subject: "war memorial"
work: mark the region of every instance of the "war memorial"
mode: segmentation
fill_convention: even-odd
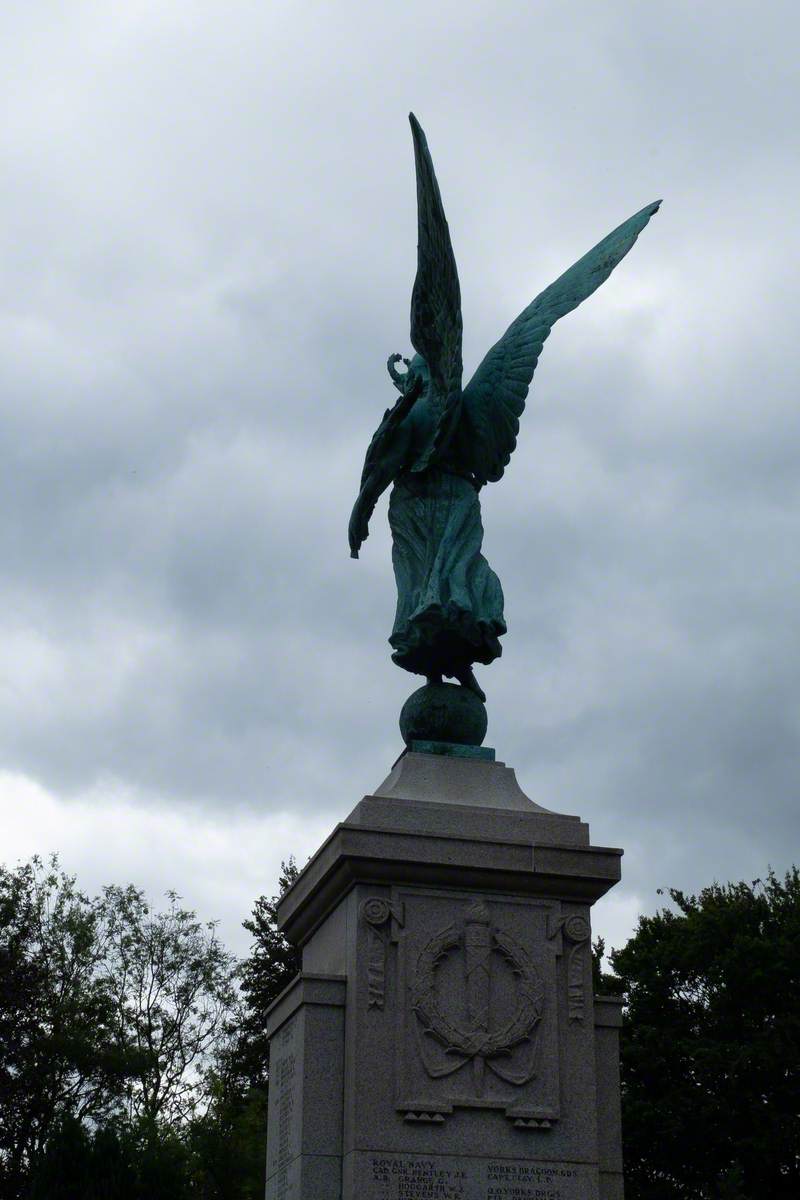
[[[302,971],[269,1010],[270,1074],[266,1200],[619,1200],[623,1196],[618,1063],[620,1001],[592,994],[591,906],[620,879],[621,849],[594,845],[580,816],[548,810],[526,797],[511,769],[484,745],[488,717],[475,666],[498,658],[506,629],[501,584],[482,553],[481,488],[500,479],[510,461],[538,356],[554,324],[590,296],[610,276],[659,207],[654,202],[623,223],[531,302],[488,353],[468,385],[462,386],[462,321],[458,273],[426,136],[412,114],[418,209],[418,262],[411,306],[411,360],[392,355],[387,366],[400,398],[386,412],[370,443],[349,529],[351,555],[358,558],[377,499],[391,485],[389,512],[398,600],[390,641],[394,663],[426,680],[404,704],[399,723],[405,749],[384,779],[333,831],[280,901],[278,919],[283,934],[302,951]]]

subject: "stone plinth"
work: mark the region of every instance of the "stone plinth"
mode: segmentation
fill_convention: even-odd
[[[373,795],[365,797],[316,854],[278,906],[278,922],[288,938],[303,949],[303,972],[270,1011],[271,1064],[267,1200],[617,1200],[622,1196],[618,1060],[619,1004],[592,996],[589,907],[620,878],[620,850],[591,846],[588,828],[579,818],[550,812],[524,796],[512,771],[501,763],[407,752]]]

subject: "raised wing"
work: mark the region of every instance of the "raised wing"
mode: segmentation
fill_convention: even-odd
[[[577,307],[603,283],[634,244],[639,234],[658,210],[661,200],[647,206],[613,231],[537,297],[517,318],[485,357],[463,394],[459,449],[459,461],[472,471],[479,485],[500,479],[516,445],[519,423],[535,368],[544,343],[556,321]]]
[[[415,349],[427,361],[433,386],[432,401],[439,407],[437,432],[430,445],[413,468],[418,471],[428,465],[452,424],[460,401],[462,372],[462,318],[459,280],[447,222],[425,134],[412,112],[409,116],[414,144],[418,213],[418,242],[417,271],[411,301],[411,341]]]

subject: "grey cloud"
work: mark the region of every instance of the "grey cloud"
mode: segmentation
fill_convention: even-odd
[[[111,779],[148,804],[226,811],[329,811],[332,822],[382,777],[398,750],[397,712],[415,681],[390,665],[386,643],[394,602],[384,504],[358,564],[347,558],[346,526],[364,447],[392,394],[383,363],[392,350],[406,351],[415,239],[412,162],[405,113],[413,106],[428,131],[460,264],[468,372],[532,295],[641,204],[664,194],[664,208],[609,284],[554,332],[543,353],[514,461],[501,486],[484,492],[486,553],[504,581],[510,630],[502,660],[481,676],[490,698],[490,740],[538,800],[589,817],[599,841],[629,843],[624,888],[651,899],[656,884],[693,885],[786,864],[797,841],[798,655],[794,596],[799,525],[796,309],[796,13],[793,5],[581,5],[293,6],[236,4],[8,9],[2,151],[10,181],[0,200],[0,430],[5,451],[1,483],[0,764],[42,782],[66,802]]]

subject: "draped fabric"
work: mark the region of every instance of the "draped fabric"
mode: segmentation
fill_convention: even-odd
[[[393,540],[393,563],[398,595],[396,616],[390,640],[394,662],[410,671],[426,675],[450,675],[477,662],[488,664],[503,652],[498,638],[506,632],[501,584],[481,552],[483,533],[478,494],[472,482],[460,475],[433,468],[419,473],[404,472],[397,478],[390,498],[389,519]]]

